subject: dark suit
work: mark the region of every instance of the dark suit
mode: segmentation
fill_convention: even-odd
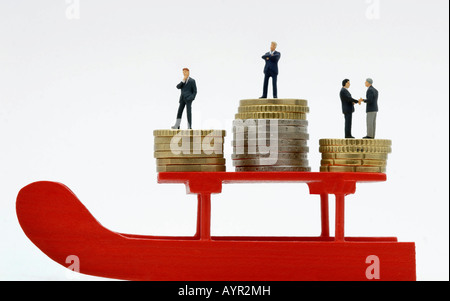
[[[367,136],[365,137],[375,138],[376,126],[376,120],[378,109],[378,91],[372,86],[370,86],[367,91],[366,94],[366,99],[363,101],[367,104],[366,109]]]
[[[366,112],[368,113],[373,112],[378,112],[378,90],[376,89],[372,86],[370,86],[367,91],[366,94],[366,99],[363,101],[367,104],[366,108]]]
[[[264,55],[261,58],[265,60],[264,75],[265,73],[263,92],[263,98],[267,98],[268,90],[268,86],[269,78],[272,77],[273,93],[273,97],[277,99],[277,86],[278,66],[278,62],[281,56],[281,52],[273,51],[275,52],[271,55],[269,51]]]
[[[349,91],[344,87],[343,87],[340,92],[340,97],[342,105],[342,111],[344,115],[345,119],[345,137],[348,138],[352,137],[351,131],[352,125],[352,115],[354,111],[354,104],[359,102],[358,101],[358,100],[352,98],[352,97]]]
[[[187,83],[181,82],[176,86],[179,89],[181,89],[181,93],[180,97],[179,102],[180,103],[177,115],[177,125],[179,126],[185,106],[187,107],[188,128],[192,128],[192,118],[191,111],[192,103],[196,97],[197,91],[196,81],[192,78],[188,78]]]

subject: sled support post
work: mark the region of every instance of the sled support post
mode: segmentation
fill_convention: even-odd
[[[321,233],[321,237],[329,237],[329,203],[328,194],[323,192],[320,196],[321,200],[321,228],[322,232]]]
[[[211,240],[210,226],[211,224],[211,194],[207,193],[198,193],[198,203],[197,230],[197,234],[200,240]]]
[[[337,194],[335,195],[336,199],[336,207],[335,211],[336,211],[335,232],[335,241],[338,242],[344,242],[344,224],[345,204],[345,195],[343,194]]]

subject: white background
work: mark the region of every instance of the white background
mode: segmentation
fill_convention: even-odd
[[[79,10],[72,10],[73,3],[62,0],[0,1],[0,280],[71,280],[64,268],[51,260],[29,241],[19,226],[15,212],[15,199],[19,190],[34,181],[45,180],[61,182],[70,187],[88,209],[105,227],[118,232],[153,235],[194,235],[197,205],[195,195],[186,195],[184,185],[157,184],[153,151],[153,130],[169,128],[175,121],[179,92],[174,86],[182,79],[182,68],[189,67],[198,84],[198,94],[193,106],[193,125],[195,129],[224,129],[228,132],[225,151],[228,172],[234,170],[231,163],[231,124],[241,99],[260,97],[262,90],[264,61],[260,58],[268,49],[272,40],[277,41],[281,53],[278,97],[283,98],[304,98],[309,101],[310,165],[315,172],[319,170],[318,140],[322,138],[343,138],[344,122],[338,94],[344,77],[351,79],[350,91],[355,98],[365,97],[364,79],[371,77],[380,93],[377,138],[393,140],[393,151],[388,160],[387,182],[357,185],[357,193],[346,198],[346,236],[396,236],[401,242],[416,242],[417,280],[449,280],[449,194],[448,173],[449,137],[448,48],[449,2],[445,0],[373,0],[322,0],[298,1],[234,0],[144,1],[80,0]],[[320,235],[319,197],[310,195],[305,184],[240,184],[224,185],[222,194],[212,196],[212,235]],[[365,136],[365,104],[354,113],[353,135],[359,138]],[[330,197],[331,230],[333,234],[334,197]],[[74,279],[101,279],[81,275]],[[185,115],[181,126],[186,128]]]

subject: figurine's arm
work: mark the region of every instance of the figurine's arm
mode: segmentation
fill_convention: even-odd
[[[268,52],[262,56],[262,59],[267,60],[268,60],[269,56],[270,58],[270,53]]]
[[[276,63],[277,62],[278,62],[281,56],[281,53],[278,53],[274,54],[270,56],[269,55],[269,60]]]
[[[184,82],[180,82],[176,87],[178,88],[176,89],[182,89],[185,83]]]
[[[352,98],[352,97],[349,91],[345,89],[344,90],[344,100],[350,103],[358,103],[358,100]]]

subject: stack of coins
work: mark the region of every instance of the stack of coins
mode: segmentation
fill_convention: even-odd
[[[155,141],[154,148],[154,156],[157,161],[157,172],[217,172],[226,171],[226,162],[223,153],[223,143],[226,132],[222,130],[154,130],[154,137]]]
[[[240,105],[233,124],[233,151],[232,160],[237,172],[254,171],[311,171],[308,160],[309,149],[307,143],[309,136],[307,129],[308,123],[306,116],[309,111],[306,100],[298,99],[248,99],[240,101]]]
[[[392,142],[390,140],[372,139],[321,139],[319,142],[320,145],[319,150],[322,156],[320,171],[323,172],[359,172],[382,173],[386,173],[387,159],[388,155],[391,151]]]

